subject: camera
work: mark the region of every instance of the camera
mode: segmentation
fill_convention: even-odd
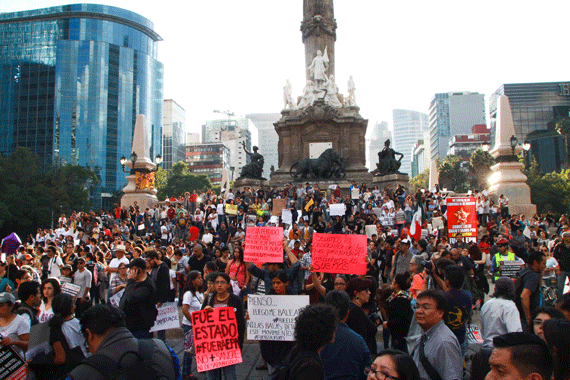
[[[430,272],[433,270],[433,264],[431,260],[425,260],[424,262],[423,260],[421,264]]]

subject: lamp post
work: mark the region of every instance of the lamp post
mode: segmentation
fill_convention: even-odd
[[[488,141],[484,141],[482,144],[482,150],[486,152],[488,152],[490,149],[490,143]]]
[[[525,161],[526,166],[528,167],[530,163],[529,162],[529,151],[531,147],[531,144],[527,141],[526,141],[522,144],[523,152],[523,157]]]
[[[512,150],[512,154],[514,157],[515,153],[515,149],[518,144],[518,140],[516,136],[514,135],[512,135],[510,139],[510,143]]]
[[[124,169],[127,162],[127,158],[123,155],[120,159],[120,163],[122,166],[123,172],[133,174],[138,170],[138,171],[149,172],[156,172],[161,164],[162,162],[162,157],[159,153],[155,158],[155,168],[153,169],[136,169],[135,171],[135,164],[138,158],[137,154],[133,151],[131,154],[130,159],[131,163],[132,163],[130,171]]]

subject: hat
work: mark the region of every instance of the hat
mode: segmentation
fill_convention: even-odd
[[[139,268],[143,270],[146,270],[146,263],[144,259],[140,258],[136,258],[132,260],[126,267],[130,269],[131,268]]]
[[[404,239],[399,242],[407,245],[410,245],[411,243],[409,239]]]
[[[117,244],[115,251],[124,251],[122,252],[126,251],[125,245],[121,244],[119,244],[118,246]]]
[[[2,292],[1,294],[0,292],[0,303],[10,303],[15,304],[16,300],[14,296],[10,293],[6,292]]]
[[[515,289],[515,285],[513,279],[508,277],[502,277],[495,281],[495,292],[499,291],[500,294],[500,290],[504,289],[509,291],[509,293],[514,293]]]
[[[499,239],[496,243],[496,245],[508,245],[508,240],[504,238]]]
[[[346,291],[349,295],[349,296],[353,297],[355,291],[361,291],[369,288],[372,283],[372,281],[368,279],[364,279],[357,277],[352,279],[348,282]]]

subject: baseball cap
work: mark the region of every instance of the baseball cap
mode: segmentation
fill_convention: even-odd
[[[131,261],[126,267],[130,269],[131,268],[139,268],[143,270],[146,270],[146,263],[144,259],[140,258],[136,258],[132,260]]]
[[[496,245],[508,245],[508,240],[504,238],[499,239],[496,243]]]
[[[6,292],[2,292],[1,294],[0,292],[0,303],[10,303],[15,304],[16,300],[14,296],[10,293]]]
[[[121,244],[118,244],[116,247],[115,251],[124,251],[122,252],[126,251],[126,249],[125,245]]]
[[[410,245],[411,243],[409,239],[404,239],[399,242],[407,245]]]

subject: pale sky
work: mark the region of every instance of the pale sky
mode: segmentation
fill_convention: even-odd
[[[370,127],[377,121],[388,121],[392,126],[392,110],[396,108],[410,109],[427,113],[431,97],[437,92],[468,91],[484,93],[486,98],[503,83],[570,81],[567,41],[570,0],[523,2],[510,0],[450,1],[418,1],[336,0],[335,15],[338,25],[336,46],[336,79],[341,93],[346,94],[346,85],[349,75],[353,75],[356,86],[356,100]],[[302,0],[260,0],[172,1],[123,0],[101,1],[90,2],[117,6],[133,11],[152,20],[156,31],[163,39],[158,48],[158,58],[164,65],[164,99],[173,99],[186,110],[187,132],[201,132],[201,125],[207,120],[225,117],[212,113],[214,109],[229,110],[238,114],[280,112],[283,107],[282,90],[287,78],[292,82],[294,98],[301,95],[304,84],[304,47],[301,40]],[[74,3],[58,0],[0,0],[0,13]]]

